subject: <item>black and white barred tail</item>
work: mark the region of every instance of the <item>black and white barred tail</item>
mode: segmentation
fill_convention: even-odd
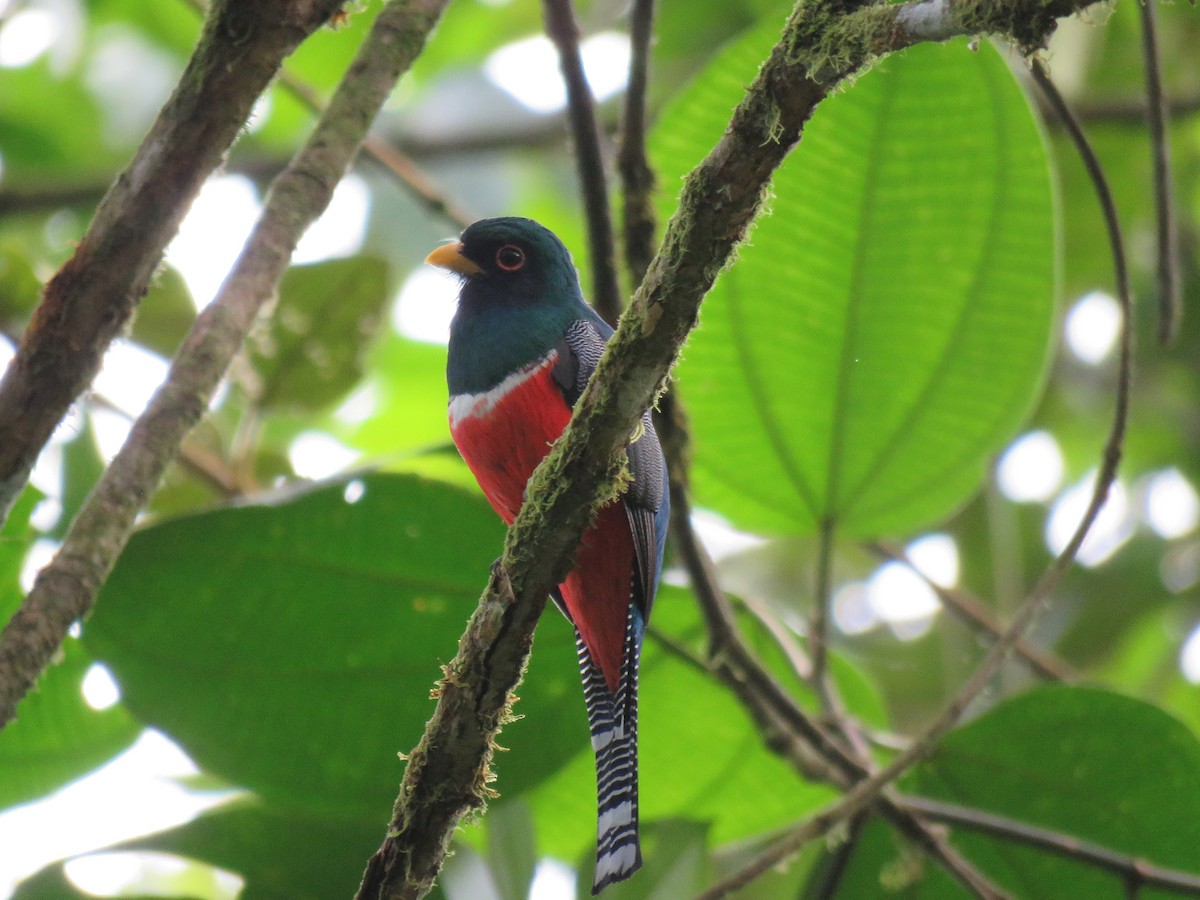
[[[604,676],[594,663],[581,637],[575,633],[592,744],[596,760],[598,806],[597,855],[592,893],[597,895],[606,885],[626,879],[642,865],[638,826],[637,697],[638,693],[638,667],[644,624],[635,604],[631,604],[627,620],[621,676],[615,696],[609,691]]]

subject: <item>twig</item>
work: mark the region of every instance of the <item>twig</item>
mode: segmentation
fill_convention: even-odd
[[[579,47],[579,32],[570,0],[542,0],[546,33],[557,49],[568,98],[568,115],[574,146],[574,153],[586,217],[592,273],[592,303],[597,312],[611,325],[615,325],[621,312],[621,296],[615,263],[614,232],[608,203],[607,186],[593,97],[584,72]]]
[[[225,1],[215,4],[186,70],[131,162],[101,202],[88,229],[69,260],[50,281],[0,386],[0,520],[2,520],[27,479],[36,457],[71,404],[97,373],[104,351],[127,322],[160,261],[163,251],[204,180],[217,166],[285,56],[341,6],[343,0],[266,0],[249,4]]]
[[[855,791],[846,794],[837,802],[814,814],[754,858],[741,869],[727,876],[696,896],[694,900],[718,900],[740,889],[786,860],[806,844],[827,834],[863,813],[874,800],[871,796]],[[970,873],[976,879],[964,884],[975,896],[995,900],[1008,897],[1006,893],[982,877],[946,843],[944,838],[938,836],[930,838],[949,851],[951,858],[963,864],[965,872]]]
[[[631,58],[628,83],[625,93],[618,157],[618,169],[622,182],[623,228],[624,256],[632,282],[640,284],[653,257],[656,220],[652,199],[656,178],[646,155],[646,95],[655,6],[655,0],[634,0],[630,13]]]
[[[821,867],[818,876],[820,880],[811,890],[806,888],[805,897],[812,896],[814,900],[834,900],[837,896],[838,888],[860,839],[862,830],[869,820],[869,814],[861,813],[849,820],[845,829],[846,835],[827,856]]]
[[[223,496],[229,498],[239,496],[243,493],[239,479],[226,462],[217,455],[185,439],[181,444],[179,450],[179,460],[190,470]],[[131,413],[101,393],[94,390],[87,394],[88,404],[114,413],[131,422],[136,418]]]
[[[699,654],[695,652],[682,641],[671,635],[664,632],[652,625],[648,625],[645,634],[670,655],[687,665],[697,672],[707,675],[712,675],[712,668]]]
[[[1004,626],[994,618],[984,604],[964,591],[945,587],[928,578],[925,574],[914,568],[917,573],[937,595],[943,606],[968,625],[992,639],[999,638],[1005,631]],[[1014,645],[1014,652],[1020,657],[1036,672],[1048,679],[1070,682],[1077,680],[1077,674],[1071,667],[1056,656],[1033,645],[1023,636]],[[873,542],[869,548],[881,558],[893,561],[907,562],[907,558],[902,550],[885,542]]]
[[[812,677],[812,664],[789,627],[780,620],[766,604],[756,598],[743,596],[741,600],[746,609],[766,628],[785,657],[796,676],[807,683]]]
[[[1158,341],[1165,345],[1173,342],[1178,332],[1182,310],[1179,279],[1179,261],[1171,179],[1171,160],[1170,137],[1166,126],[1167,110],[1162,88],[1161,61],[1158,47],[1156,0],[1142,0],[1136,4],[1140,15],[1143,57],[1146,86],[1146,119],[1153,162],[1157,233]]]
[[[932,820],[960,826],[1003,839],[1016,841],[1108,871],[1140,887],[1169,889],[1200,896],[1200,875],[1167,868],[1077,837],[978,809],[926,798],[903,795],[897,798],[901,806]]]
[[[395,0],[380,13],[348,73],[304,148],[272,184],[263,212],[217,299],[198,316],[167,376],[70,529],[54,561],[40,573],[28,597],[0,636],[0,725],[11,720],[18,702],[56,653],[71,624],[86,614],[131,531],[136,514],[153,492],[184,435],[197,422],[263,304],[270,298],[302,233],[326,207],[372,119],[389,94],[399,74],[412,63],[446,0]]]
[[[804,821],[801,825],[773,844],[740,869],[727,876],[695,896],[694,900],[719,900],[749,884],[794,854],[807,843],[824,836],[859,810],[843,811],[842,804],[837,804]]]
[[[439,189],[430,177],[408,156],[384,138],[368,135],[363,143],[363,153],[395,177],[432,213],[462,229],[475,220],[477,216],[457,204]]]
[[[675,551],[689,575],[693,591],[705,619],[709,642],[708,657],[715,672],[738,696],[760,724],[772,725],[772,732],[765,734],[768,745],[774,748],[791,746],[793,736],[806,742],[809,748],[802,761],[807,767],[814,753],[828,761],[819,768],[824,777],[839,782],[865,774],[865,769],[846,746],[822,724],[802,710],[762,665],[742,639],[730,604],[720,588],[713,564],[696,536],[690,520],[690,499],[677,482],[673,471],[671,498],[671,534]],[[781,739],[777,729],[790,733]],[[802,767],[803,773],[811,776],[814,772]],[[837,776],[828,776],[831,765]]]
[[[1079,121],[1086,124],[1096,122],[1124,124],[1144,124],[1148,114],[1148,102],[1144,96],[1138,97],[1081,101],[1076,105],[1075,114]],[[1200,112],[1200,94],[1164,100],[1167,117],[1171,119],[1189,118]]]

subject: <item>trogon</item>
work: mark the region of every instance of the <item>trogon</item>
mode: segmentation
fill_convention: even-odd
[[[454,441],[494,509],[510,525],[522,506],[527,480],[565,426],[613,330],[585,303],[569,251],[552,232],[530,219],[506,217],[478,221],[463,231],[460,241],[437,248],[426,261],[455,273],[462,279],[457,308],[451,324],[447,368],[450,430]],[[627,448],[630,483],[623,496],[598,510],[578,547],[573,568],[552,596],[574,627],[592,744],[596,759],[598,802],[598,841],[593,893],[632,874],[642,864],[638,832],[637,709],[639,655],[662,564],[668,513],[667,475],[660,444],[647,411]]]

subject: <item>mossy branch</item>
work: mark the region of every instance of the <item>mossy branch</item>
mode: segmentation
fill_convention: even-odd
[[[979,30],[1006,30],[1025,48],[1032,42],[1027,22],[1046,22],[1039,43],[1052,29],[1054,18],[1087,7],[1091,0],[998,0],[994,4],[927,0],[920,4],[847,9],[833,2],[800,3],[717,145],[685,181],[678,208],[657,254],[577,407],[569,427],[531,478],[524,507],[508,533],[505,550],[438,689],[438,705],[406,770],[387,837],[368,865],[358,896],[364,900],[422,897],[432,887],[458,821],[487,802],[493,742],[525,664],[534,628],[550,591],[563,578],[594,507],[611,492],[622,471],[621,451],[643,410],[655,400],[698,315],[701,301],[753,222],[772,174],[799,139],[805,122],[828,92],[877,56],[922,40],[939,40]]]

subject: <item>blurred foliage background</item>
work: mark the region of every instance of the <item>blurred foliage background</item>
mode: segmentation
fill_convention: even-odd
[[[587,287],[589,266],[553,51],[542,37],[539,5],[518,0],[456,0],[376,129],[420,167],[449,214],[365,157],[302,248],[276,303],[163,486],[88,620],[0,740],[0,822],[15,896],[347,897],[385,825],[403,763],[432,708],[429,692],[483,586],[504,534],[448,440],[442,367],[454,286],[422,268],[423,255],[474,217],[514,213],[539,219],[571,246]],[[1118,319],[1110,253],[1094,193],[1076,153],[1003,48],[962,40],[892,56],[823,104],[775,183],[769,212],[709,298],[676,380],[692,418],[695,505],[724,586],[744,607],[746,633],[803,703],[814,702],[764,621],[800,645],[814,590],[818,524],[834,523],[833,651],[847,709],[878,734],[880,754],[928,721],[982,657],[985,637],[939,604],[934,585],[965,591],[1002,622],[1060,549],[1081,513],[1112,413]],[[1184,825],[1200,819],[1200,497],[1196,219],[1200,206],[1200,19],[1191,4],[1160,6],[1162,61],[1168,94],[1185,311],[1175,344],[1156,343],[1155,219],[1136,7],[1127,1],[1063,24],[1046,53],[1053,77],[1079,112],[1103,162],[1125,227],[1137,303],[1135,403],[1119,482],[1077,565],[1029,636],[1076,686],[1048,685],[1017,660],[904,788],[1019,818],[1176,868],[1200,872],[1200,844]],[[174,84],[198,35],[202,15],[186,0],[8,0],[0,9],[0,361],[6,361],[40,294]],[[0,615],[8,615],[53,549],[248,232],[261,193],[312,124],[295,86],[329,94],[380,4],[369,1],[301,47],[194,208],[126,337],[58,433],[0,538]],[[733,695],[678,650],[703,655],[704,631],[681,572],[670,567],[643,663],[642,792],[647,868],[605,897],[687,897],[835,795],[773,757]],[[568,624],[551,614],[542,623],[488,814],[464,830],[438,891],[447,898],[517,898],[586,895],[595,827],[592,763]],[[649,102],[660,217],[670,215],[679,180],[713,143],[788,12],[780,0],[660,4]],[[195,817],[163,828],[147,784],[130,777],[116,809],[67,792],[70,811],[39,832],[35,812],[66,786],[147,739],[179,746],[196,767],[180,781]],[[1017,896],[1125,897],[1120,878],[993,838],[954,832],[974,862]],[[857,835],[836,896],[959,897],[961,889],[878,822]],[[579,2],[590,76],[611,139],[627,62],[625,2]],[[821,896],[833,851],[815,846],[742,892],[747,898]],[[119,820],[125,832],[66,844],[62,835]],[[121,856],[78,858],[111,842]]]

